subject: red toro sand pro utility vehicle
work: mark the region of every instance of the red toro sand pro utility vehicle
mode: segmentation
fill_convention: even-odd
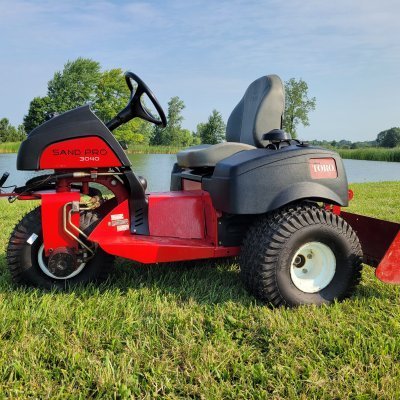
[[[129,104],[113,119],[106,124],[100,121],[87,105],[54,117],[32,131],[19,150],[17,164],[19,170],[53,170],[53,173],[35,177],[10,193],[1,193],[11,199],[39,199],[42,205],[26,215],[16,226],[11,236],[7,251],[8,264],[14,281],[43,288],[56,288],[103,279],[110,269],[115,255],[143,263],[157,263],[239,256],[241,277],[246,288],[259,299],[274,305],[322,304],[345,298],[351,295],[360,279],[362,258],[370,264],[378,265],[378,277],[386,282],[400,283],[400,225],[342,212],[339,207],[348,205],[349,197],[348,183],[342,161],[337,153],[293,139],[281,129],[284,109],[284,90],[280,77],[273,75],[261,77],[252,83],[229,117],[224,144],[194,146],[179,153],[171,177],[171,191],[164,193],[146,193],[146,179],[136,176],[123,149],[111,132],[120,125],[138,117],[158,125],[166,126],[166,117],[160,105],[145,83],[135,74],[129,72],[125,75],[131,94]],[[113,193],[114,197],[104,199],[94,184],[102,185]],[[151,114],[143,101],[145,95],[154,106],[158,116]],[[0,187],[5,183],[6,173],[1,180]]]

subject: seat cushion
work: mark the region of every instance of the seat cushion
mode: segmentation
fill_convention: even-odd
[[[226,142],[213,145],[200,145],[191,147],[181,151],[177,154],[177,160],[179,166],[187,168],[210,167],[214,167],[217,162],[241,151],[256,149],[255,147],[247,144],[234,142]]]

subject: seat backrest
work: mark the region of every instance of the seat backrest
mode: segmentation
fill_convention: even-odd
[[[263,139],[263,135],[274,129],[281,129],[285,105],[285,96],[284,87],[281,79],[276,75],[268,75],[255,80],[247,89],[243,97],[231,113],[227,123],[226,134],[226,138],[228,142],[239,142],[244,143],[258,147],[265,147],[269,142]]]

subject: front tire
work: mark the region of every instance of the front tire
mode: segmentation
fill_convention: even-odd
[[[279,210],[260,220],[248,230],[241,253],[240,262],[242,279],[249,292],[259,299],[274,306],[297,306],[303,304],[329,304],[337,300],[342,300],[352,295],[361,277],[362,250],[356,234],[342,218],[311,203],[302,203]]]
[[[10,238],[7,250],[7,262],[13,282],[17,284],[24,284],[48,290],[51,289],[62,289],[80,284],[87,284],[91,282],[97,282],[105,280],[108,276],[113,265],[114,257],[106,253],[102,249],[97,248],[95,256],[86,263],[81,263],[75,271],[64,278],[61,279],[54,276],[47,267],[47,259],[44,255],[43,244],[41,212],[41,208],[39,206],[27,214],[16,226]],[[100,220],[98,215],[93,212],[86,212],[81,214],[80,219],[80,228],[88,234],[93,230]]]

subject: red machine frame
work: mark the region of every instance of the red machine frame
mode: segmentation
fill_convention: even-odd
[[[143,263],[151,263],[236,256],[240,251],[240,247],[228,247],[220,246],[218,240],[218,222],[219,212],[214,208],[209,194],[201,190],[196,183],[192,185],[184,182],[183,186],[185,190],[176,192],[152,193],[148,196],[150,236],[132,234],[130,230],[130,214],[128,202],[128,192],[122,183],[111,184],[112,177],[106,176],[98,176],[95,181],[107,187],[114,193],[117,205],[111,209],[89,236],[89,240],[97,244],[108,253]],[[358,234],[364,254],[364,262],[376,268],[376,277],[386,283],[400,284],[400,224],[342,211],[339,206],[325,206],[346,220]],[[37,192],[27,195],[12,193],[1,193],[0,197],[18,196],[20,200],[42,200],[43,239],[47,256],[56,247],[76,247],[78,243],[62,232],[63,220],[63,211],[67,204],[79,203],[81,195],[76,191],[70,191],[70,184],[78,181],[83,183],[83,193],[88,190],[88,183],[94,180],[90,177],[75,179],[61,179],[58,183],[56,191],[46,192]],[[79,227],[79,214],[72,214],[70,228]],[[349,194],[350,200],[353,195],[350,190]]]

